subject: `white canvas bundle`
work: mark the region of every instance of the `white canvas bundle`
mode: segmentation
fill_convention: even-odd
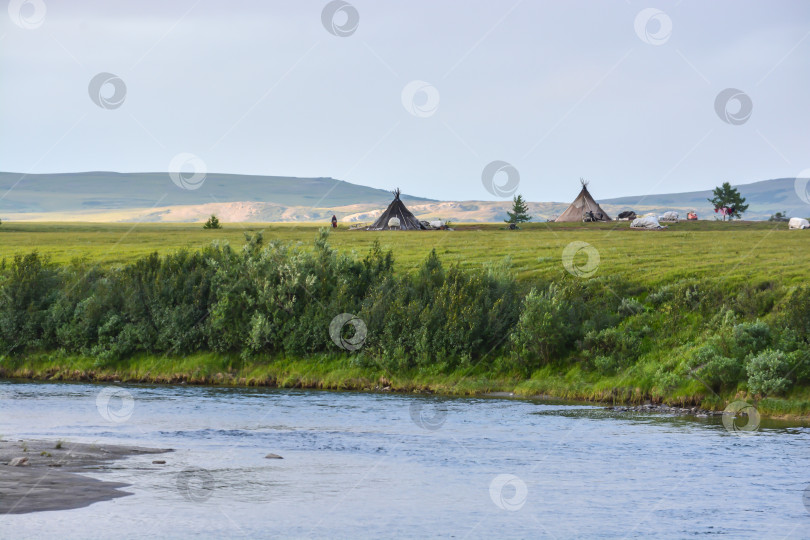
[[[631,228],[652,229],[662,228],[657,218],[653,216],[644,216],[646,217],[636,218],[631,224]]]
[[[789,223],[789,229],[806,229],[810,228],[810,222],[806,219],[796,217],[790,218]]]

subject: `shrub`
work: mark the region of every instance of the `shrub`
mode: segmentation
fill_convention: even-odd
[[[750,358],[747,364],[748,384],[749,390],[755,394],[772,395],[784,393],[792,384],[789,378],[791,367],[786,354],[779,350],[768,349],[760,354]]]
[[[580,280],[562,272],[554,283],[537,281],[529,292],[516,281],[508,261],[473,270],[444,265],[434,250],[414,273],[395,273],[393,256],[375,243],[364,258],[341,254],[329,246],[327,230],[322,230],[310,247],[277,242],[265,245],[261,234],[247,235],[243,248],[234,250],[225,242],[216,242],[201,250],[147,255],[121,267],[101,268],[79,261],[58,268],[35,253],[0,262],[0,355],[20,356],[35,350],[97,356],[98,365],[143,353],[177,355],[203,351],[218,351],[246,355],[287,354],[305,358],[314,353],[344,353],[329,338],[329,322],[340,313],[354,313],[367,324],[367,338],[354,362],[397,370],[417,369],[426,374],[479,365],[527,374],[543,365],[578,361],[606,375],[633,366],[642,354],[655,352],[638,373],[659,387],[670,387],[682,380],[684,366],[714,390],[734,390],[746,380],[755,393],[787,392],[791,383],[810,383],[810,288],[800,287],[788,293],[769,284],[731,289],[706,281],[682,280],[647,295],[643,286],[611,276]],[[680,357],[665,356],[666,348],[679,346],[681,341],[706,340],[683,365]],[[750,314],[771,310],[771,299],[784,296],[770,327],[761,320],[750,321]]]
[[[513,275],[507,268],[491,268],[474,271],[463,271],[457,266],[445,269],[433,251],[414,275],[396,279],[386,271],[375,279],[378,283],[369,292],[363,303],[361,318],[366,321],[369,332],[368,344],[387,362],[397,358],[396,362],[422,367],[444,362],[449,366],[471,361],[503,347],[518,318],[520,307],[520,298]]]
[[[788,353],[787,358],[794,382],[798,384],[807,384],[810,380],[810,349],[804,348]]]
[[[741,358],[760,351],[769,346],[772,340],[770,326],[759,320],[755,322],[745,322],[738,324],[733,327],[732,334],[737,351],[735,355]]]
[[[48,311],[59,295],[59,286],[57,269],[47,259],[35,252],[25,255],[15,255],[0,282],[0,350],[5,353],[19,353],[31,348],[41,348],[51,346],[46,334]]]
[[[667,284],[662,286],[648,295],[647,299],[653,306],[659,306],[670,301],[674,298],[675,293],[673,284]]]
[[[593,362],[595,367],[602,373],[609,373],[632,364],[638,357],[640,346],[639,340],[633,333],[619,327],[609,327],[598,332],[592,331],[587,334],[583,341],[583,349],[596,356]]]
[[[530,369],[550,362],[552,358],[561,354],[571,334],[570,327],[566,324],[565,307],[561,301],[561,291],[557,286],[551,285],[546,291],[542,292],[532,289],[523,301],[522,311],[516,327],[510,338],[514,348],[515,359],[518,365]]]
[[[644,312],[644,306],[637,300],[633,298],[623,298],[619,307],[617,311],[620,316],[627,317],[635,315]]]
[[[617,370],[621,367],[620,362],[612,356],[600,356],[595,357],[592,361],[593,365],[597,372],[604,375],[610,375],[615,374]]]
[[[756,285],[751,285],[745,286],[730,299],[730,306],[738,313],[749,318],[753,318],[762,316],[770,312],[778,299],[779,293],[772,282],[763,282]]]
[[[524,299],[519,319],[510,337],[513,359],[517,366],[529,370],[563,357],[566,353],[585,332],[602,328],[607,316],[603,316],[600,310],[589,309],[592,292],[576,281],[565,281],[561,283],[553,283],[545,290],[541,292],[533,288]]]
[[[810,287],[806,286],[800,286],[787,295],[780,309],[779,323],[787,329],[792,331],[800,342],[805,343],[810,343]]]
[[[653,382],[655,389],[657,389],[659,393],[665,393],[670,390],[679,386],[684,382],[682,375],[678,372],[672,370],[666,366],[660,366],[653,375]]]
[[[735,389],[744,378],[744,363],[741,359],[725,355],[722,349],[724,345],[721,336],[716,336],[697,350],[693,357],[688,361],[687,365],[691,370],[693,376],[706,385],[713,391],[718,392],[722,389]]]

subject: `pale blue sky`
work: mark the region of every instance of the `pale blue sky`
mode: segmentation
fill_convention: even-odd
[[[810,167],[810,2],[650,2],[428,1],[351,1],[360,17],[356,32],[343,38],[330,34],[321,22],[325,1],[236,1],[186,0],[133,2],[44,0],[47,11],[38,28],[23,29],[4,11],[0,25],[0,170],[36,173],[94,170],[162,171],[179,152],[196,154],[211,172],[303,176],[330,176],[385,189],[399,186],[407,193],[440,199],[497,199],[482,186],[481,171],[490,161],[505,160],[521,172],[519,191],[533,201],[568,201],[578,192],[578,177],[588,177],[596,198],[711,188],[725,179],[737,183],[795,175]],[[128,88],[122,106],[108,110],[95,105],[88,94],[89,81],[101,71],[118,75]],[[740,88],[753,102],[751,118],[739,125],[725,123],[715,111],[715,97],[726,88]],[[403,107],[402,89],[415,80],[431,84],[440,100],[420,117]],[[662,35],[656,18],[646,26],[648,34],[637,35],[635,21],[642,9],[661,9],[672,27]],[[37,26],[34,5],[27,5],[18,24]],[[412,112],[426,109],[419,100]]]

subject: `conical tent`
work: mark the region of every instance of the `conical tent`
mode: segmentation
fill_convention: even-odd
[[[587,188],[588,183],[581,179],[582,188],[579,194],[573,202],[560,216],[555,219],[555,222],[580,222],[585,221],[587,216],[588,221],[612,221],[608,215],[591,196]]]
[[[395,198],[386,209],[373,224],[366,230],[389,230],[389,220],[396,217],[399,221],[401,230],[425,230],[426,228],[407,208],[400,199],[400,191],[398,187],[393,193]]]

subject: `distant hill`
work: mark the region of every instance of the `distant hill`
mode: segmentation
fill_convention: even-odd
[[[167,173],[138,173],[86,172],[80,173],[43,174],[0,173],[0,216],[22,213],[78,213],[206,204],[214,203],[251,202],[271,203],[285,207],[296,206],[326,208],[362,203],[378,205],[389,203],[392,197],[390,192],[330,178],[306,178],[208,173],[199,189],[183,189],[175,185]],[[431,200],[403,195],[403,200],[413,202]]]
[[[307,178],[222,174],[212,173],[207,175],[200,189],[183,189],[174,184],[167,173],[134,173],[88,172],[76,173],[26,175],[19,173],[0,173],[0,216],[3,220],[115,222],[119,221],[184,222],[203,221],[213,212],[226,222],[250,221],[264,222],[327,221],[334,213],[343,222],[363,223],[372,222],[392,200],[391,192],[331,178]],[[713,219],[716,215],[707,200],[712,190],[682,193],[641,195],[602,200],[598,199],[599,185],[594,183],[590,188],[601,206],[613,217],[623,210],[631,209],[639,213],[696,210],[702,219]],[[804,217],[810,216],[810,207],[796,195],[793,178],[780,178],[736,186],[750,205],[745,219],[766,219],[777,211]],[[504,220],[512,201],[440,201],[403,194],[403,199],[414,214],[421,219],[441,218],[459,222],[498,222]],[[529,210],[535,221],[553,219],[568,207],[569,202],[529,202]]]
[[[805,217],[810,215],[810,205],[799,198],[795,188],[795,178],[781,178],[745,184],[735,185],[750,206],[744,217],[748,219],[766,219],[776,212],[786,212],[790,215],[795,215]],[[712,190],[691,192],[624,197],[604,200],[599,200],[600,204],[610,207],[614,212],[641,206],[662,212],[670,209],[683,210],[695,209],[702,219],[715,215],[711,204],[706,200],[712,197]]]

